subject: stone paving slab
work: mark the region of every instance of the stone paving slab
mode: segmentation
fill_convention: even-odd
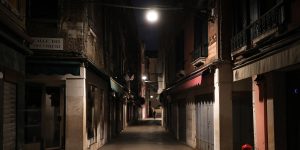
[[[192,150],[192,148],[180,143],[173,138],[165,131],[163,127],[160,126],[160,120],[152,120],[148,119],[146,120],[142,120],[137,123],[126,128],[116,139],[100,148],[100,150]]]

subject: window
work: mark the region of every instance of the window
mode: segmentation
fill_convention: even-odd
[[[259,1],[260,16],[264,15],[266,12],[276,5],[277,1],[276,3],[276,0],[262,0],[264,1]]]
[[[17,15],[19,15],[21,7],[20,7],[21,5],[20,0],[1,0],[2,4],[3,4],[9,9],[11,9],[9,10],[13,12]]]
[[[276,5],[276,1],[272,0],[262,0],[264,1],[253,0],[245,1],[235,0],[233,4],[235,9],[234,10],[234,34],[238,33],[239,32],[245,28],[251,23],[255,22],[259,17],[263,15],[269,10]]]
[[[208,55],[208,26],[207,22],[208,22],[206,18],[195,17],[194,20],[194,45],[193,60],[195,60],[200,57],[207,57]]]
[[[29,17],[33,19],[40,19],[53,20],[57,20],[58,18],[58,0],[30,0],[29,3]]]
[[[176,56],[176,72],[177,72],[184,69],[184,33],[182,30],[178,36],[177,35],[176,42],[176,48],[175,46],[176,54],[175,52]]]
[[[18,10],[19,8],[19,0],[7,0],[10,5],[11,6],[16,9]]]
[[[233,34],[237,34],[238,33],[249,24],[249,19],[247,11],[248,10],[247,6],[248,8],[246,1],[244,1],[236,0],[233,4],[235,9],[233,10],[234,14],[233,13],[234,21]]]
[[[285,18],[283,1],[265,0],[260,1],[258,0],[252,0],[244,1],[234,0],[233,4],[235,9],[234,10],[234,16],[233,35],[231,43],[232,45],[232,50],[235,51],[234,53],[238,54],[240,49],[244,49],[250,45],[255,46],[259,42],[263,41],[273,35],[277,32],[279,27],[283,25]]]

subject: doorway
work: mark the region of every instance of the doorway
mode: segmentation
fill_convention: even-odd
[[[65,100],[64,95],[64,88],[56,87],[46,87],[45,90],[44,100],[42,104],[43,108],[42,107],[43,113],[43,121],[44,141],[44,145],[45,149],[53,150],[54,149],[61,149],[63,146],[64,134],[64,104]]]
[[[242,145],[247,144],[254,145],[254,137],[253,116],[252,95],[251,91],[245,91],[243,92],[235,92],[233,95],[233,140],[233,144],[234,150],[240,150],[242,146]]]
[[[38,84],[26,84],[25,120],[25,148],[23,149],[28,149],[33,150],[37,149],[56,150],[64,148],[64,142],[65,136],[64,138],[65,110],[65,92],[64,87],[48,87]]]
[[[299,142],[300,144],[300,117],[296,115],[300,113],[299,108],[298,102],[300,99],[300,72],[299,70],[297,71],[293,71],[288,73],[287,76],[287,122],[287,144],[288,150],[300,149]]]

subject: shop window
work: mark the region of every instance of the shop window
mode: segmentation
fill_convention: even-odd
[[[103,102],[104,97],[104,93],[103,89],[99,89],[95,86],[90,84],[90,85],[87,86],[86,110],[87,134],[88,139],[90,143],[91,144],[95,143],[97,140],[105,138],[104,137],[104,123],[105,119],[104,110],[104,100]]]
[[[87,94],[86,110],[87,114],[86,112],[87,132],[87,136],[90,141],[91,142],[95,142],[95,141],[97,138],[97,128],[96,119],[98,119],[94,116],[96,116],[96,107],[95,103],[97,102],[97,87],[96,87],[92,85],[88,85]]]

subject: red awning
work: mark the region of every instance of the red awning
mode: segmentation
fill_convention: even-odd
[[[184,90],[195,87],[201,85],[202,79],[202,75],[199,75],[195,77],[182,83],[175,88],[174,91],[179,91]]]

